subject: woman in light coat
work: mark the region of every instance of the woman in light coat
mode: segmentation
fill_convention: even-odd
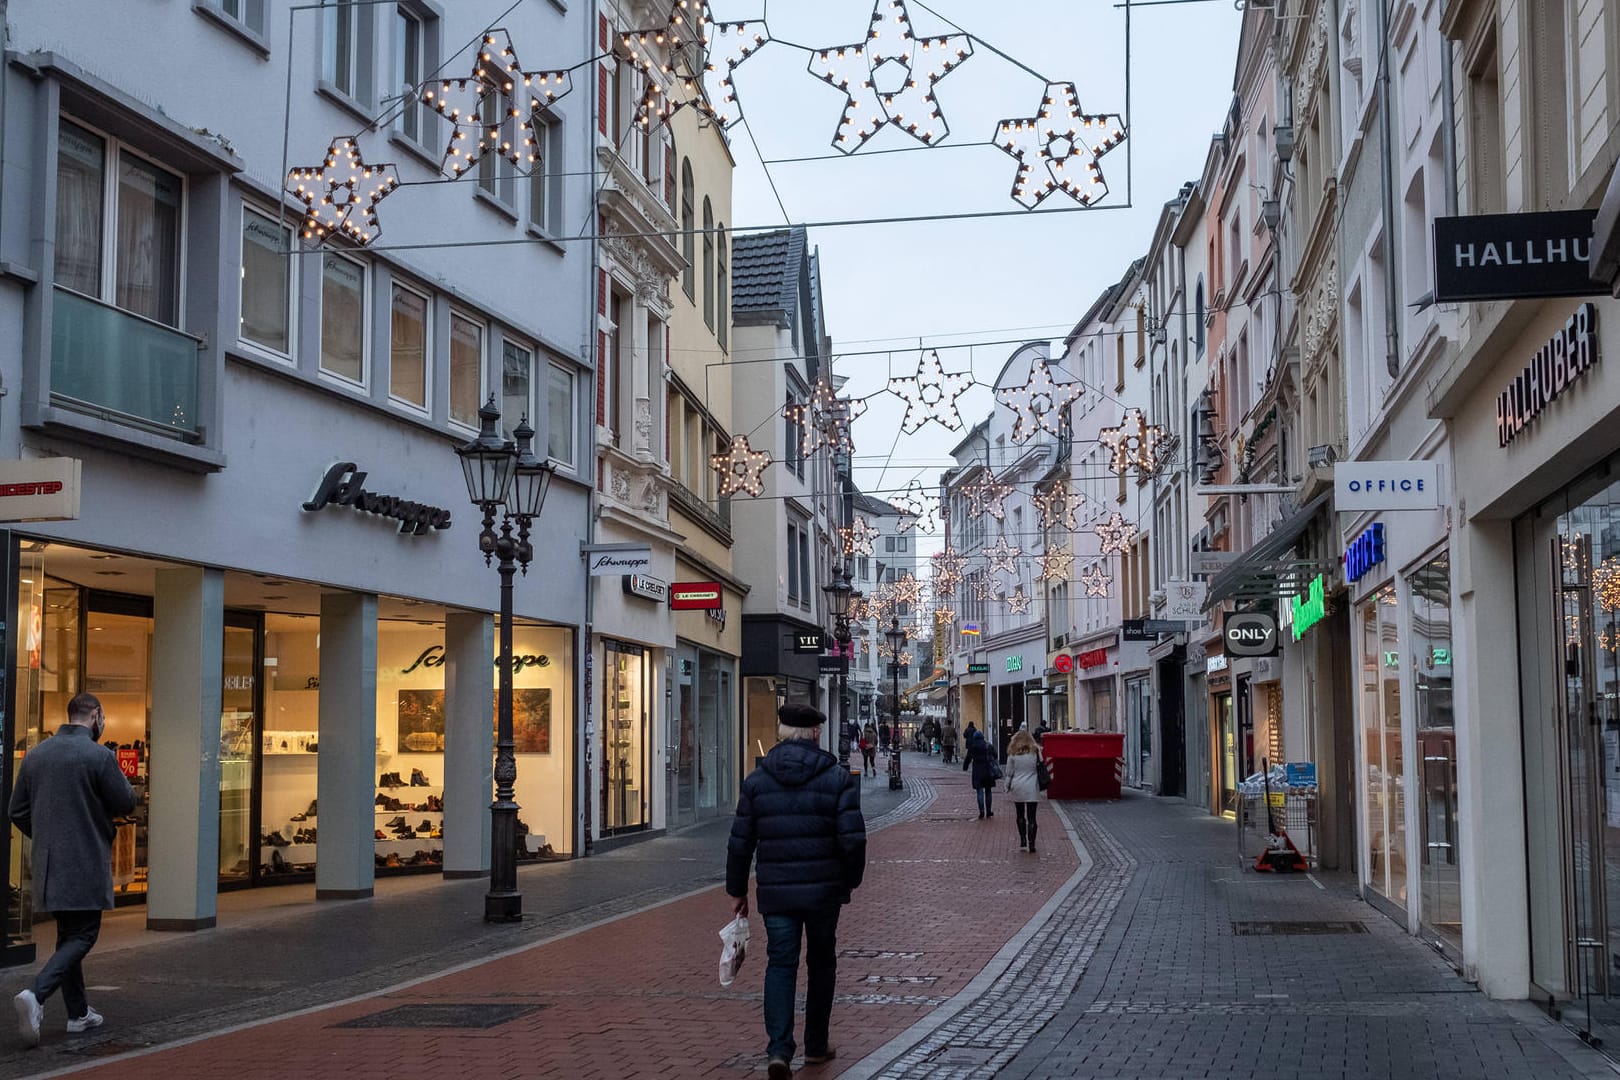
[[[1014,803],[1021,850],[1035,852],[1037,830],[1036,811],[1041,792],[1039,787],[1037,769],[1039,758],[1039,748],[1035,740],[1026,729],[1020,729],[1009,742],[1006,768],[1007,790]]]

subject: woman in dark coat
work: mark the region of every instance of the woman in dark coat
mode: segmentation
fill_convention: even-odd
[[[976,793],[980,819],[993,817],[992,802],[992,793],[995,780],[993,773],[994,751],[980,732],[970,727],[967,736],[966,748],[963,757],[963,771],[971,770],[971,781]]]

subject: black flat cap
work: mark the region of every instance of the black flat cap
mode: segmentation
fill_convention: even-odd
[[[778,714],[780,723],[788,726],[800,728],[812,728],[825,725],[826,717],[822,712],[808,705],[790,703],[779,707]]]

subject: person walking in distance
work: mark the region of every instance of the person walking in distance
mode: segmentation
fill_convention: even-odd
[[[949,722],[941,728],[942,763],[949,764],[955,761],[957,741],[957,730],[953,722]]]
[[[68,1016],[67,1031],[76,1034],[102,1025],[103,1017],[86,1002],[82,962],[97,940],[103,911],[114,907],[110,855],[116,828],[112,819],[132,812],[137,800],[112,751],[98,744],[106,723],[102,707],[95,696],[82,692],[68,702],[67,719],[54,736],[28,749],[17,774],[9,809],[13,825],[32,840],[33,893],[36,909],[51,912],[57,925],[57,949],[29,986],[14,997],[20,1033],[30,1045],[38,1045],[45,1001],[60,987]]]
[[[1041,794],[1038,779],[1039,748],[1035,739],[1026,729],[1020,729],[1009,742],[1006,768],[1007,788],[1014,803],[1021,850],[1034,852],[1037,832],[1036,811]]]
[[[861,736],[859,746],[863,757],[864,771],[868,774],[875,773],[875,760],[877,749],[877,730],[869,723],[864,729]]]
[[[764,980],[763,1013],[768,1043],[769,1080],[792,1080],[794,1007],[801,938],[805,941],[808,979],[803,1033],[806,1065],[822,1064],[837,1056],[828,1036],[836,975],[836,932],[840,911],[864,876],[866,837],[858,784],[819,743],[825,716],[813,707],[790,703],[778,709],[780,741],[744,781],[728,844],[726,879],[735,914],[748,915],[747,889],[750,863],[756,866],[756,898],[767,932],[767,965]]]
[[[976,794],[980,819],[993,817],[993,789],[996,777],[993,764],[996,760],[994,751],[985,737],[970,725],[963,757],[963,771],[971,770],[971,782]]]

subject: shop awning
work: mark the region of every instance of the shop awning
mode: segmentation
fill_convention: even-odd
[[[1333,497],[1331,490],[1317,497],[1285,519],[1229,566],[1211,579],[1204,610],[1208,610],[1224,600],[1262,599],[1291,596],[1303,591],[1312,576],[1326,571],[1327,567],[1318,561],[1299,559],[1288,554],[1318,512]]]

